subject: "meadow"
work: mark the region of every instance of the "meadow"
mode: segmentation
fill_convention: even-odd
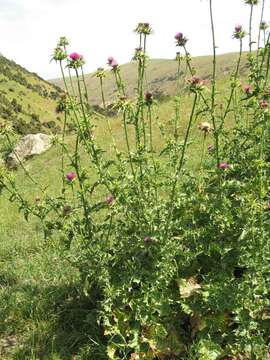
[[[52,57],[59,63],[63,78],[54,82],[66,91],[58,100],[57,108],[62,120],[61,131],[55,135],[52,148],[47,152],[22,164],[16,172],[9,171],[3,166],[0,173],[0,353],[3,359],[52,359],[171,360],[176,359],[199,360],[237,360],[248,359],[267,360],[269,356],[269,280],[269,211],[270,207],[269,180],[270,161],[269,86],[270,49],[266,23],[260,24],[261,41],[256,50],[251,38],[252,11],[259,1],[245,0],[245,6],[250,6],[250,34],[239,24],[232,31],[234,40],[239,42],[240,53],[216,56],[212,8],[209,0],[214,55],[193,60],[188,52],[188,41],[183,33],[175,33],[177,55],[174,61],[148,60],[147,43],[151,37],[152,29],[149,23],[139,23],[135,30],[138,35],[138,44],[131,64],[120,66],[114,58],[108,58],[109,71],[100,68],[93,76],[82,73],[85,60],[81,54],[69,52],[67,39],[61,37]],[[1,139],[4,148],[10,147],[17,136],[9,123],[1,125]],[[114,116],[106,116],[107,100],[115,112]],[[245,39],[249,40],[249,51],[242,53],[242,46]],[[98,108],[90,106],[92,102],[100,104]]]

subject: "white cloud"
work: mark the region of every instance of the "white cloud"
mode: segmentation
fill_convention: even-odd
[[[154,29],[154,34],[150,37],[148,50],[151,57],[166,58],[173,58],[176,50],[174,44],[174,34],[178,31],[184,32],[189,39],[189,49],[193,55],[201,55],[211,53],[208,0],[170,0],[166,1],[148,0],[75,0],[0,0],[1,13],[0,18],[0,29],[2,36],[0,52],[29,69],[47,78],[58,77],[59,73],[57,66],[50,62],[50,56],[59,36],[66,36],[71,40],[72,44],[71,50],[81,52],[87,60],[86,71],[91,71],[105,63],[108,56],[113,55],[122,63],[130,60],[134,49],[137,45],[135,36],[132,31],[138,21],[149,21]],[[249,8],[243,4],[243,0],[213,0],[214,7],[218,49],[219,53],[238,50],[238,42],[231,37],[232,31],[236,23],[241,23],[248,27]],[[259,17],[259,6],[254,13],[257,22]],[[265,20],[270,15],[268,6]]]

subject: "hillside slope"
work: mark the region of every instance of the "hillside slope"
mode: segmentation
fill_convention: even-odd
[[[160,59],[151,59],[147,65],[146,79],[148,90],[152,91],[162,96],[171,95],[175,95],[176,91],[176,77],[178,64],[176,60]],[[217,76],[219,81],[221,82],[227,79],[232,71],[235,69],[238,54],[234,53],[227,53],[229,54],[217,55]],[[127,64],[121,65],[121,76],[126,85],[126,91],[129,96],[133,95],[136,87],[137,77],[137,65],[134,61]],[[197,74],[206,80],[211,78],[212,60],[212,56],[202,56],[193,58],[192,65],[197,70]],[[89,97],[92,104],[101,105],[101,97],[99,83],[99,79],[92,73],[85,76]],[[116,90],[114,75],[109,69],[106,73],[106,77],[104,80],[104,90],[106,101],[110,102],[114,97]],[[63,88],[64,85],[62,79],[52,79],[51,82],[56,85]],[[181,75],[185,79],[186,71],[184,63],[181,68]],[[245,54],[244,56],[241,67],[240,73],[244,71]]]
[[[56,119],[56,115],[55,111],[56,105],[56,101],[59,96],[61,89],[54,85],[44,80],[37,75],[28,71],[13,61],[9,60],[0,54],[0,122],[6,122],[12,125],[17,133],[24,134],[31,132],[45,131],[50,129],[52,130],[57,127],[57,123],[59,123],[60,118]]]

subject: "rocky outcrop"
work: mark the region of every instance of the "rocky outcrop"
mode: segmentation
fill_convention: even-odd
[[[12,152],[8,156],[6,160],[6,164],[8,168],[12,169],[16,169],[21,161],[22,162],[31,157],[43,153],[51,147],[51,136],[40,133],[37,134],[29,134],[21,138],[21,139]]]

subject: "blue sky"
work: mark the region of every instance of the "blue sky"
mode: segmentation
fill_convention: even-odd
[[[93,71],[99,66],[104,66],[108,56],[114,56],[121,64],[130,61],[134,49],[137,45],[135,35],[132,31],[137,22],[150,22],[154,30],[154,34],[149,39],[148,53],[152,58],[173,58],[176,50],[174,43],[174,34],[179,31],[183,32],[189,39],[188,47],[192,55],[202,55],[211,53],[209,18],[209,0],[169,0],[165,1],[151,0],[11,0],[0,0],[0,27],[1,37],[0,52],[18,63],[48,79],[60,76],[58,69],[54,63],[50,63],[50,56],[57,41],[60,36],[65,36],[69,38],[72,44],[70,51],[76,51],[83,54],[87,61],[86,71]],[[247,29],[248,25],[249,7],[243,4],[244,0],[213,0],[217,37],[218,53],[237,51],[239,42],[232,39],[232,32],[235,24],[240,23]],[[265,21],[270,20],[270,0],[266,0],[266,6]],[[260,6],[255,9],[255,22],[259,22]]]

